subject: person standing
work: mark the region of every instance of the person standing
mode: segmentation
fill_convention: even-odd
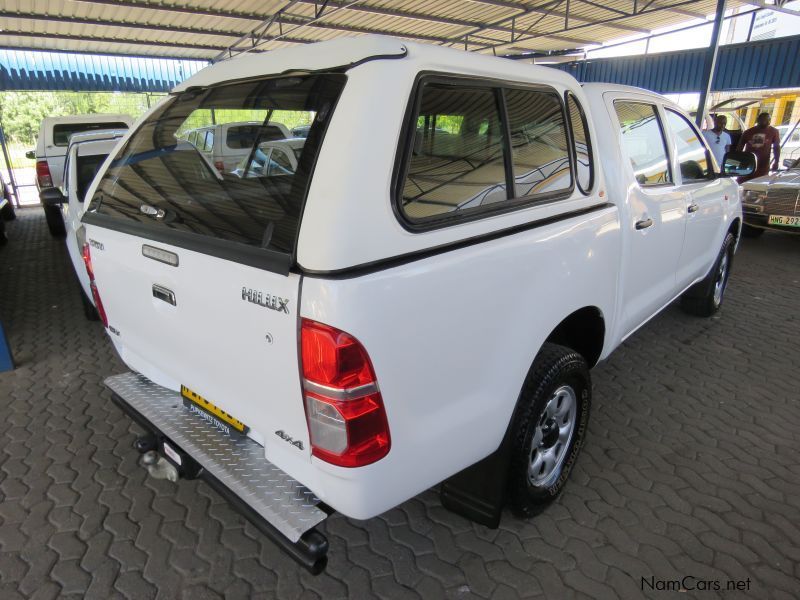
[[[738,178],[740,184],[751,179],[767,175],[769,171],[778,169],[780,154],[780,135],[777,129],[770,126],[770,114],[765,112],[758,115],[756,125],[743,133],[737,146],[737,150],[752,152],[757,157],[757,166],[755,172],[750,176]],[[770,151],[772,151],[772,161],[770,161]]]
[[[718,165],[721,169],[723,165],[723,158],[725,153],[731,150],[732,141],[730,135],[724,130],[727,123],[727,117],[718,113],[714,118],[714,127],[710,130],[702,131],[704,136]]]

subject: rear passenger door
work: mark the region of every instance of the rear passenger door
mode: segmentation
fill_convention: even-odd
[[[623,253],[625,264],[622,280],[623,329],[625,336],[635,330],[674,297],[676,290],[676,271],[683,244],[685,225],[684,196],[676,187],[669,158],[667,141],[658,107],[652,102],[616,98],[613,102],[613,113],[618,119],[622,157],[622,177],[627,181],[627,210],[622,212],[623,218],[622,227],[627,240],[627,247]]]
[[[725,223],[723,219],[725,196],[721,181],[714,177],[708,150],[702,141],[702,137],[690,121],[676,111],[666,108],[665,112],[668,129],[671,137],[676,175],[679,180],[676,188],[684,197],[686,216],[686,233],[677,273],[677,283],[680,288],[686,287],[707,273],[715,258],[720,247],[716,241],[720,236],[720,227]]]

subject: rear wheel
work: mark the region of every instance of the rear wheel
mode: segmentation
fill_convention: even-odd
[[[709,317],[716,313],[722,305],[732,265],[735,240],[733,234],[728,233],[724,241],[716,262],[707,277],[693,286],[681,296],[681,308],[686,312],[696,316]]]
[[[66,231],[61,210],[55,206],[45,206],[44,208],[45,216],[48,228],[52,236],[57,238],[66,236]]]
[[[525,381],[512,426],[512,452],[509,476],[509,499],[512,510],[520,516],[527,517],[537,514],[560,494],[584,442],[587,428],[591,398],[591,385],[588,365],[582,356],[569,348],[549,343],[543,346]]]
[[[1,218],[0,220],[0,246],[4,246],[8,242],[7,235],[5,229],[5,223]]]
[[[757,238],[764,234],[765,229],[759,227],[755,227],[745,224],[742,227],[742,236],[748,238]]]

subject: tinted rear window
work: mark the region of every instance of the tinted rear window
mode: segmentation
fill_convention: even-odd
[[[94,196],[91,211],[158,230],[161,236],[170,231],[177,235],[194,234],[289,253],[293,251],[303,204],[322,139],[336,101],[344,85],[345,75],[317,74],[245,82],[188,91],[171,98],[136,130],[109,166]],[[263,124],[279,122],[289,129],[300,123],[311,123],[309,135],[300,155],[296,171],[288,175],[272,176],[267,172],[258,177],[246,176],[228,156],[202,153],[189,141],[192,130],[213,125],[214,115],[227,111],[264,114]],[[248,146],[251,158],[258,150],[258,146],[269,139],[272,127],[260,127]]]
[[[263,125],[254,125],[230,126],[227,131],[226,138],[226,143],[229,148],[234,149],[243,149],[252,147],[256,138],[260,137],[260,142],[284,139],[285,137],[282,130],[278,127],[274,125]]]
[[[100,167],[107,158],[107,154],[99,154],[95,155],[78,156],[77,161],[77,198],[79,202],[83,202],[86,194]]]
[[[57,146],[67,146],[69,142],[69,138],[72,134],[90,131],[117,129],[128,129],[128,124],[121,122],[95,122],[93,123],[80,123],[58,124],[53,126],[53,143]]]

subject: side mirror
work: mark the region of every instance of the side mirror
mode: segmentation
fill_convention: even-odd
[[[791,158],[785,158],[783,162],[783,166],[788,168],[792,168],[795,166],[796,160],[797,159]]]
[[[56,188],[47,188],[40,191],[40,197],[41,203],[45,206],[57,206],[66,203],[66,199],[60,190]]]
[[[720,176],[729,177],[736,177],[749,176],[755,172],[757,163],[755,154],[749,152],[731,151],[724,154],[723,159],[722,171]]]
[[[36,158],[35,152],[34,150],[30,150],[25,153],[25,157],[30,160],[35,160]]]

